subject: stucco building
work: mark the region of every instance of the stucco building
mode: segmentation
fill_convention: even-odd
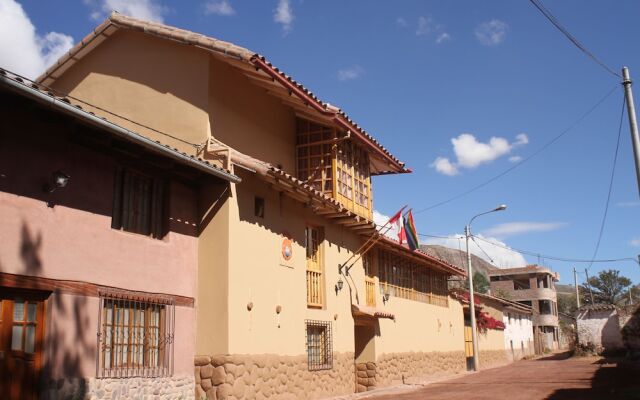
[[[449,296],[446,280],[465,273],[451,264],[383,237],[363,247],[374,235],[372,177],[411,171],[337,107],[325,103],[258,54],[232,44],[168,26],[113,14],[32,84],[3,70],[2,84],[13,94],[44,104],[48,111],[7,98],[2,133],[2,214],[7,228],[2,230],[1,252],[3,304],[2,333],[20,332],[21,357],[30,357],[33,342],[39,357],[29,377],[35,395],[125,398],[138,398],[144,393],[166,398],[314,398],[366,390],[443,371],[459,371],[465,369],[465,305]],[[486,365],[505,360],[503,332],[488,332],[479,349]],[[47,327],[34,343],[28,335]],[[68,185],[50,191],[66,175]],[[45,190],[42,186],[56,170],[55,178]],[[30,159],[29,169],[19,161]],[[12,135],[18,126],[24,134]]]
[[[554,350],[559,348],[559,327],[556,290],[555,284],[559,279],[559,275],[547,268],[535,265],[530,265],[525,267],[496,270],[489,272],[491,293],[496,296],[518,302],[533,309],[533,321],[534,338],[536,353],[540,354],[546,350]]]

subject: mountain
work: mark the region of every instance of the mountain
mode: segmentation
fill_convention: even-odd
[[[456,266],[466,271],[467,269],[467,256],[466,252],[461,250],[438,245],[421,245],[420,250]],[[478,271],[484,274],[488,279],[488,272],[499,269],[481,258],[473,254],[471,255],[472,261],[472,266],[474,271]]]

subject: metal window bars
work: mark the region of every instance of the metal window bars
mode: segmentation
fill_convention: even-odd
[[[172,375],[174,362],[173,351],[175,320],[175,306],[172,299],[160,296],[153,296],[122,291],[100,292],[97,336],[98,352],[96,374],[98,378],[162,377]]]
[[[306,342],[308,361],[308,370],[312,371],[333,369],[333,365],[331,321],[306,320]]]

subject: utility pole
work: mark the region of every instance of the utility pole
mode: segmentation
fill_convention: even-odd
[[[632,82],[629,75],[629,71],[627,67],[622,68],[623,79],[622,83],[624,87],[627,107],[627,112],[629,119],[630,131],[634,154],[638,187],[639,192],[640,194],[640,142],[634,102],[632,90]]]
[[[589,281],[588,269],[585,268],[586,280],[586,282],[588,286],[590,294],[591,303],[592,305],[595,304],[594,301],[592,290]]]
[[[467,256],[467,271],[469,286],[469,302],[472,337],[473,355],[473,363],[474,371],[479,371],[479,353],[475,309],[473,279],[473,270],[471,264],[471,254],[469,248],[469,241],[471,233],[470,224],[465,227],[466,244]]]
[[[579,287],[578,289],[577,278],[577,272],[575,266],[573,269],[574,278],[574,282],[576,299],[577,307],[580,308]]]
[[[631,285],[628,291],[629,295],[629,304],[631,305],[633,304],[632,295],[632,288],[633,288]]]

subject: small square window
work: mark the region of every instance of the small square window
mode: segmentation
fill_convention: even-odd
[[[255,216],[260,218],[264,218],[265,212],[265,202],[264,198],[255,196],[254,207],[254,212]]]

